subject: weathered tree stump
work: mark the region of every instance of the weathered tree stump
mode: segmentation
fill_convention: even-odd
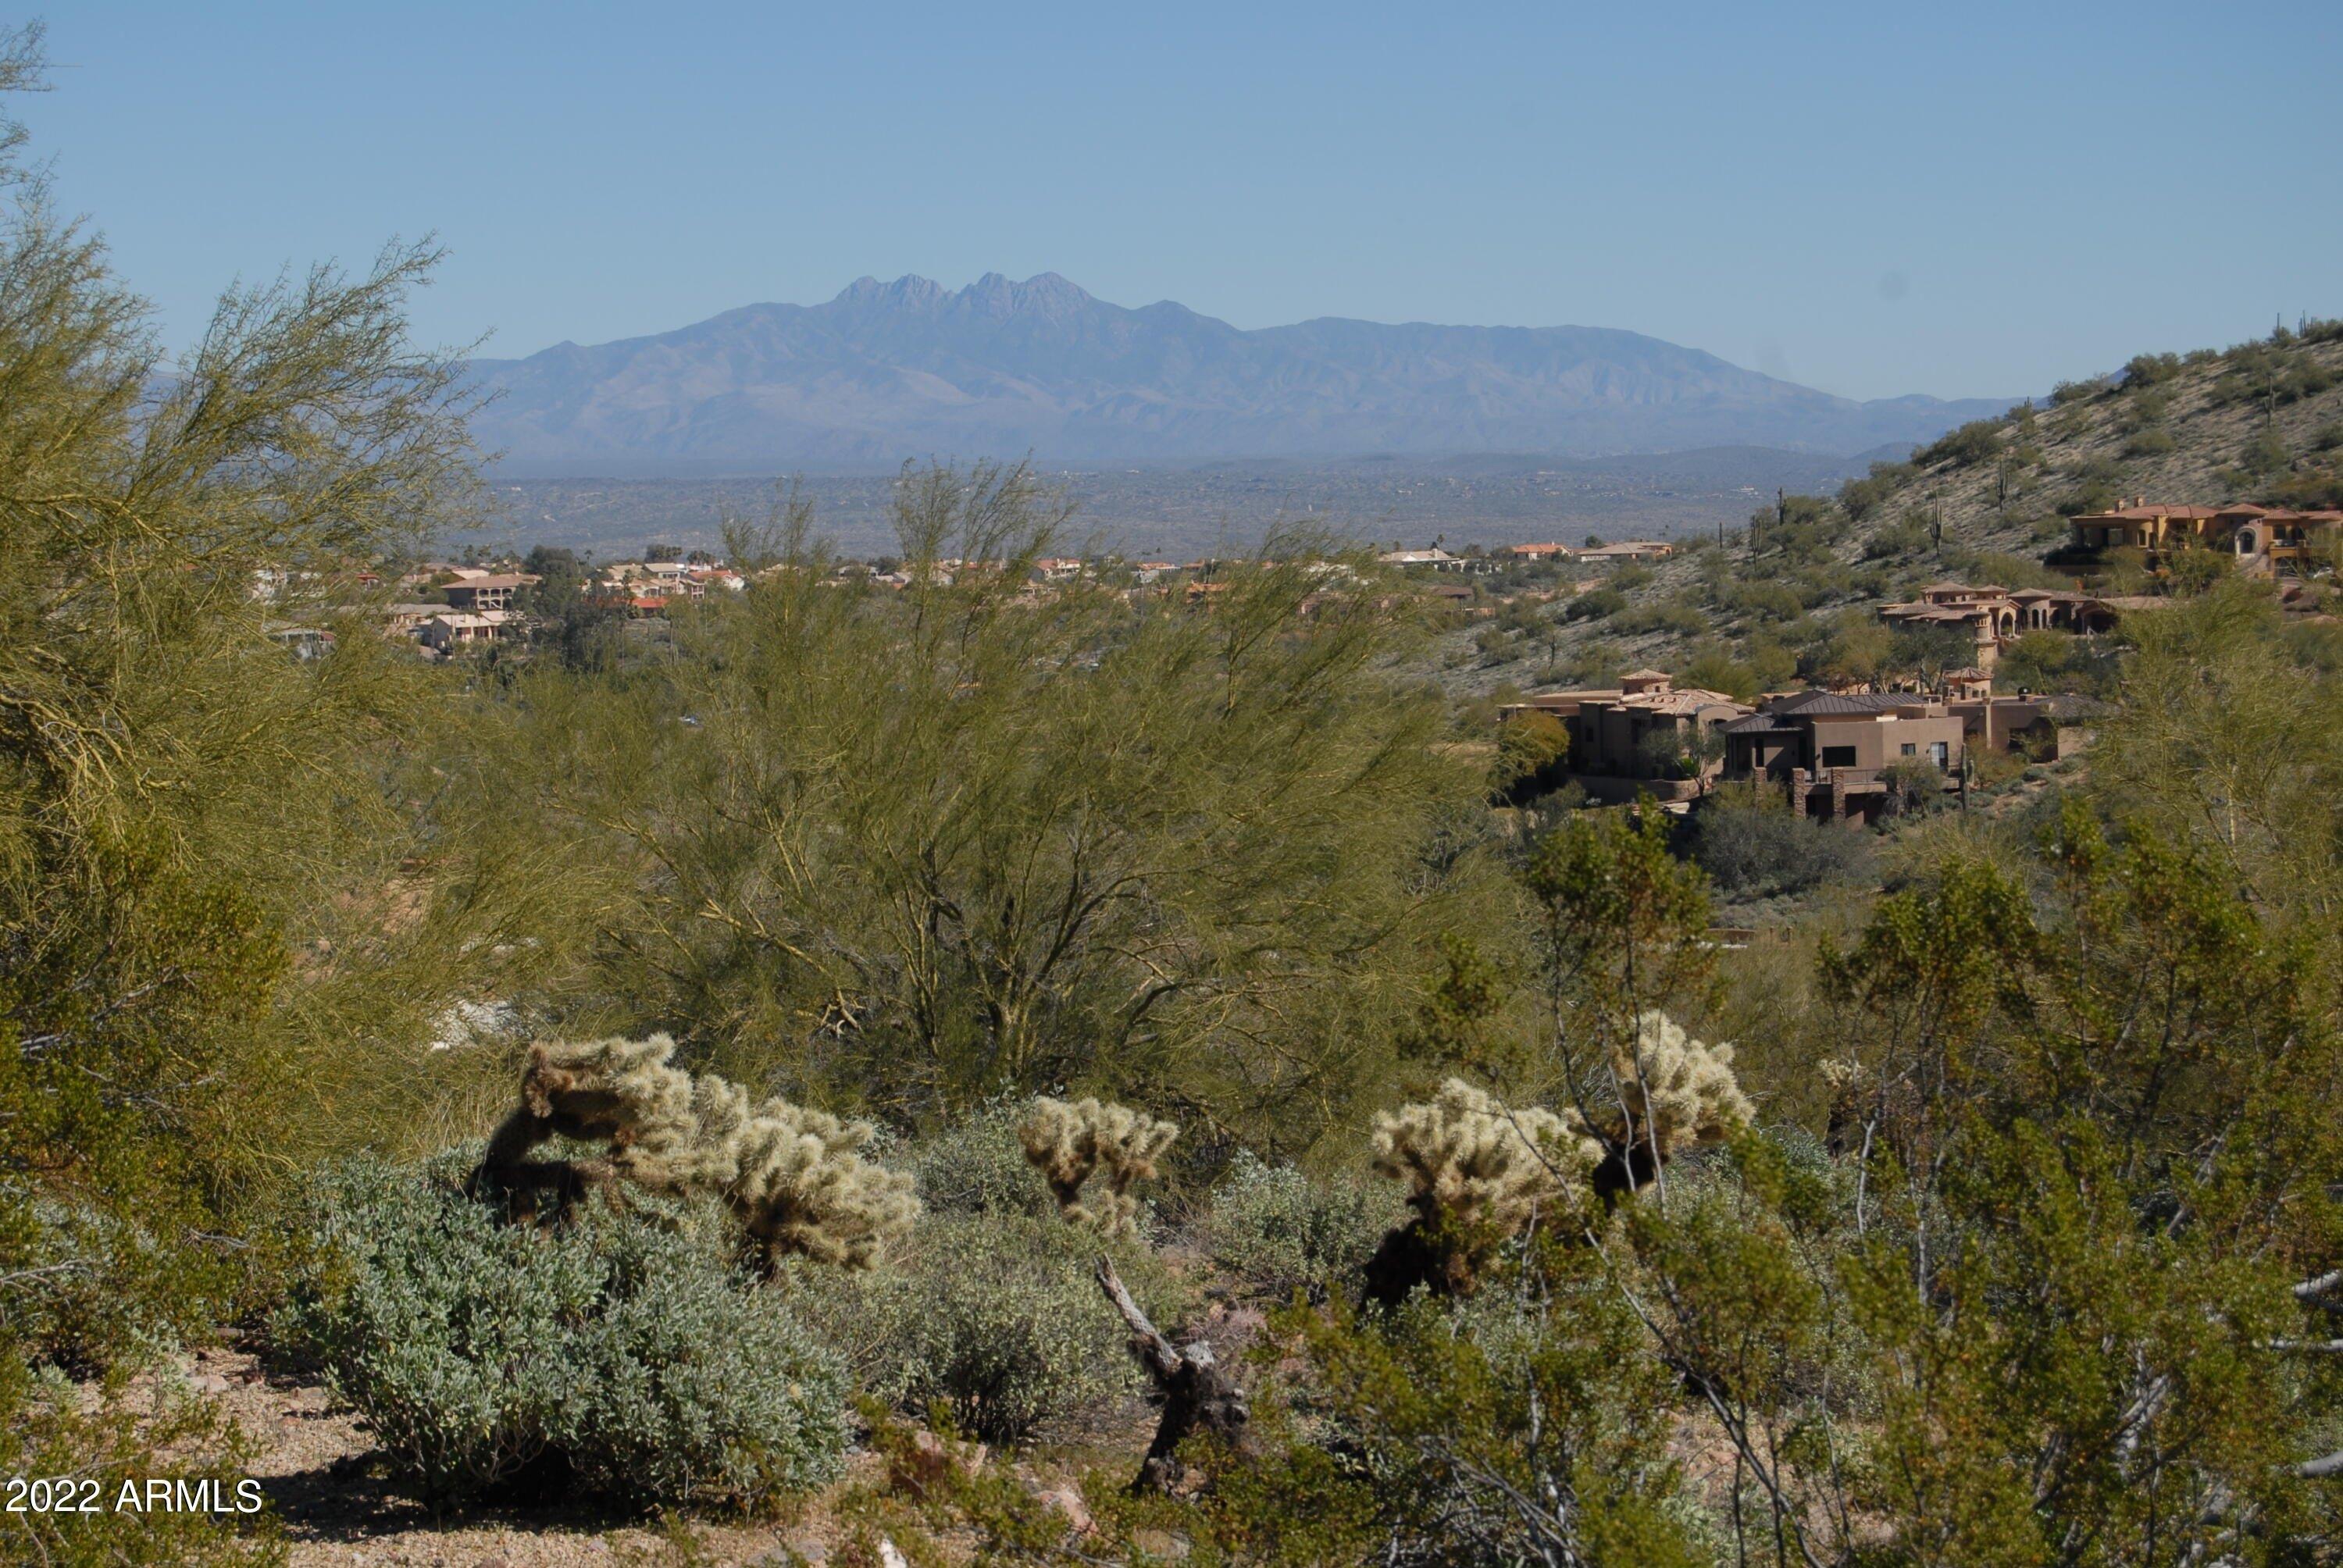
[[[1250,1418],[1245,1395],[1232,1376],[1219,1364],[1209,1343],[1200,1339],[1177,1347],[1140,1310],[1107,1258],[1100,1258],[1095,1278],[1131,1331],[1130,1348],[1153,1382],[1162,1401],[1162,1414],[1140,1473],[1131,1484],[1133,1493],[1171,1492],[1184,1477],[1176,1452],[1190,1436],[1200,1430],[1233,1443]]]

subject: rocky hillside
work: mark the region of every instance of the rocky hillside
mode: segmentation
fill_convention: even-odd
[[[2140,496],[2184,504],[2243,500],[2302,507],[2343,505],[2343,323],[2322,323],[2227,350],[2140,357],[2102,380],[2061,386],[2047,403],[1965,426],[1826,497],[1789,497],[1720,542],[1711,536],[1670,560],[1582,588],[1578,582],[1522,586],[1563,595],[1542,604],[1523,597],[1446,635],[1435,657],[1442,683],[1461,694],[1607,677],[1639,665],[1700,671],[1706,684],[1745,690],[1835,673],[1866,674],[1896,661],[1925,663],[1945,650],[1896,644],[1875,621],[1875,607],[1938,578],[2136,593],[2155,588],[2134,563],[2073,560],[2063,552],[2071,516]]]

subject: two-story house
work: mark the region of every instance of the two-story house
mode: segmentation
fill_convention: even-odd
[[[1939,700],[1921,693],[1841,693],[1810,690],[1768,701],[1760,710],[1723,725],[1723,775],[1725,779],[1766,780],[1778,784],[1803,814],[1839,819],[1875,819],[1894,787],[1885,776],[1900,764],[1922,763],[1950,778],[1960,768],[1965,742],[1963,719]]]

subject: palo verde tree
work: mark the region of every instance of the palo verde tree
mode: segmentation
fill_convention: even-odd
[[[1199,601],[1029,581],[1031,564],[1054,539],[1063,510],[1021,467],[908,471],[895,497],[906,587],[898,591],[831,582],[802,508],[761,540],[741,536],[759,580],[681,631],[679,658],[618,690],[547,677],[529,690],[528,760],[555,807],[595,832],[636,889],[609,928],[630,990],[693,1050],[711,1050],[735,1076],[783,1088],[817,1082],[904,1119],[936,1115],[1000,1089],[1081,1084],[1277,1141],[1308,1137],[1376,1066],[1359,1040],[1389,1033],[1405,999],[1408,963],[1453,903],[1490,879],[1473,845],[1480,780],[1440,747],[1437,707],[1390,682],[1386,663],[1411,636],[1403,610],[1311,541],[1273,539],[1259,561],[1226,563]]]
[[[428,250],[394,248],[356,277],[327,268],[230,293],[191,348],[166,357],[142,302],[113,276],[101,241],[57,214],[41,180],[16,162],[11,125],[0,230],[0,1320],[69,1360],[104,1360],[142,1311],[201,1314],[207,1298],[191,1285],[225,1205],[334,1134],[353,1083],[397,1081],[356,1046],[408,1023],[436,988],[403,963],[451,975],[476,969],[435,946],[481,928],[383,919],[402,860],[434,827],[400,798],[401,748],[430,733],[442,689],[377,636],[343,635],[327,658],[300,660],[273,634],[289,623],[334,628],[331,606],[356,593],[348,568],[461,511],[473,482],[455,362],[408,343],[401,300],[432,264]],[[0,52],[0,89],[38,83],[38,35],[16,34]],[[441,885],[417,861],[399,897],[417,910],[432,906]],[[133,1276],[178,1274],[150,1292]]]

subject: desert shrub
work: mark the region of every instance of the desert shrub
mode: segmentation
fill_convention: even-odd
[[[1214,1192],[1204,1223],[1204,1241],[1212,1258],[1262,1293],[1282,1297],[1355,1276],[1375,1248],[1378,1239],[1400,1218],[1391,1188],[1362,1181],[1319,1181],[1292,1166],[1270,1166],[1244,1151]]]
[[[1562,613],[1565,621],[1574,622],[1608,618],[1624,609],[1627,602],[1624,594],[1613,588],[1604,587],[1579,595],[1569,601]]]
[[[2016,689],[2035,692],[2080,691],[2099,695],[2112,693],[2120,654],[2101,640],[2084,638],[2056,631],[2037,630],[2024,634],[2006,648],[1995,671],[1997,684],[2004,689]]]
[[[1690,854],[1723,892],[1746,896],[1774,896],[1801,892],[1824,885],[1857,879],[1866,872],[1871,850],[1865,836],[1838,824],[1812,820],[1786,809],[1762,802],[1741,803],[1719,798],[1694,815],[1690,836]]]
[[[1111,1234],[1136,1234],[1139,1203],[1131,1190],[1137,1181],[1157,1176],[1157,1161],[1178,1134],[1178,1127],[1121,1105],[1090,1099],[1071,1102],[1041,1096],[1032,1101],[1017,1129],[1025,1155],[1047,1182],[1064,1219]]]
[[[1568,729],[1553,714],[1533,709],[1515,713],[1503,720],[1498,729],[1497,755],[1493,767],[1492,786],[1517,799],[1529,798],[1557,787],[1564,779],[1570,739]]]
[[[30,1195],[0,1211],[1,1261],[13,1288],[0,1288],[0,1327],[5,1327],[34,1361],[84,1378],[137,1362],[152,1347],[178,1341],[205,1326],[200,1305],[226,1292],[220,1271],[196,1249],[168,1244],[135,1213],[78,1199]],[[193,1299],[175,1309],[174,1295]]]
[[[2049,399],[2054,407],[2065,407],[2091,398],[2107,388],[2107,382],[2103,378],[2061,381],[2055,386]]]
[[[1030,1109],[1031,1098],[1008,1094],[985,1102],[973,1112],[924,1140],[910,1151],[908,1160],[921,1201],[932,1213],[1011,1214],[1042,1218],[1058,1211],[1046,1182],[1027,1158],[1018,1131]]]
[[[1840,488],[1837,498],[1850,521],[1861,521],[1915,476],[1916,469],[1908,463],[1874,462],[1865,477],[1845,482]]]
[[[1946,774],[1933,760],[1917,757],[1896,759],[1880,770],[1879,779],[1887,790],[1885,805],[1892,813],[1906,814],[1927,809],[1942,804]]]
[[[560,1486],[618,1507],[751,1506],[828,1482],[839,1473],[847,1439],[844,1371],[771,1292],[753,1287],[729,1265],[726,1228],[709,1207],[652,1214],[588,1203],[558,1229],[509,1223],[460,1190],[449,1161],[421,1170],[359,1161],[325,1173],[299,1235],[289,1296],[273,1324],[278,1348],[316,1361],[336,1399],[360,1413],[397,1473],[434,1502]]]
[[[1721,648],[1711,647],[1699,650],[1684,667],[1677,678],[1682,688],[1715,690],[1743,702],[1754,702],[1759,691],[1758,677],[1751,666],[1735,658]]]
[[[1864,544],[1864,556],[1866,560],[1890,559],[1918,553],[1929,547],[1931,537],[1926,527],[1908,516],[1876,530]]]
[[[2167,455],[2177,450],[2177,442],[2170,431],[2158,427],[2139,430],[2128,437],[2124,449],[2124,455],[2132,457],[2156,457]]]
[[[94,1394],[54,1368],[33,1373],[13,1359],[0,1360],[0,1477],[74,1478],[98,1483],[100,1505],[90,1513],[47,1512],[25,1507],[0,1515],[0,1561],[76,1568],[151,1563],[183,1568],[273,1568],[286,1560],[284,1543],[273,1515],[173,1509],[116,1508],[122,1485],[237,1476],[246,1472],[256,1445],[226,1412],[166,1375],[153,1392],[134,1395],[121,1378],[108,1379]],[[233,1479],[228,1483],[230,1509],[239,1503]]]
[[[1124,1397],[1140,1386],[1118,1320],[1091,1277],[1101,1239],[1050,1218],[993,1213],[935,1215],[897,1256],[868,1273],[851,1274],[793,1263],[781,1273],[782,1287],[817,1334],[848,1362],[866,1393],[914,1412],[940,1402],[962,1431],[990,1442],[1021,1442],[1041,1429]],[[1160,1323],[1174,1295],[1161,1269],[1141,1248],[1111,1247],[1121,1277]]]
[[[2001,419],[1983,419],[1964,424],[1914,454],[1913,463],[1921,468],[1948,461],[1963,467],[1987,459],[2000,447]]]
[[[2116,505],[2122,478],[2122,469],[2108,459],[2094,457],[2079,465],[2070,475],[2071,486],[2054,504],[2054,509],[2064,518],[2105,511]]]
[[[2263,427],[2248,442],[2237,459],[2237,468],[2244,476],[2253,478],[2264,477],[2283,471],[2290,460],[2289,449],[2281,433],[2274,427]]]
[[[1722,598],[1727,608],[1767,620],[1784,622],[1796,619],[1806,608],[1803,596],[1788,585],[1774,581],[1745,581],[1728,585]]]
[[[2146,388],[2127,394],[2124,401],[2122,428],[2131,433],[2160,427],[2172,411],[2172,397],[2167,390]]]
[[[2177,591],[2189,596],[2205,593],[2235,572],[2235,558],[2226,552],[2198,548],[2180,550],[2173,555],[2167,568],[2168,581]]]
[[[2263,492],[2271,504],[2307,508],[2343,508],[2343,467],[2310,466],[2276,477],[2263,485]]]
[[[1634,636],[1654,632],[1667,632],[1681,637],[1697,636],[1707,628],[1708,619],[1698,607],[1680,599],[1672,599],[1659,603],[1644,606],[1621,616],[1617,628],[1623,635]]]

